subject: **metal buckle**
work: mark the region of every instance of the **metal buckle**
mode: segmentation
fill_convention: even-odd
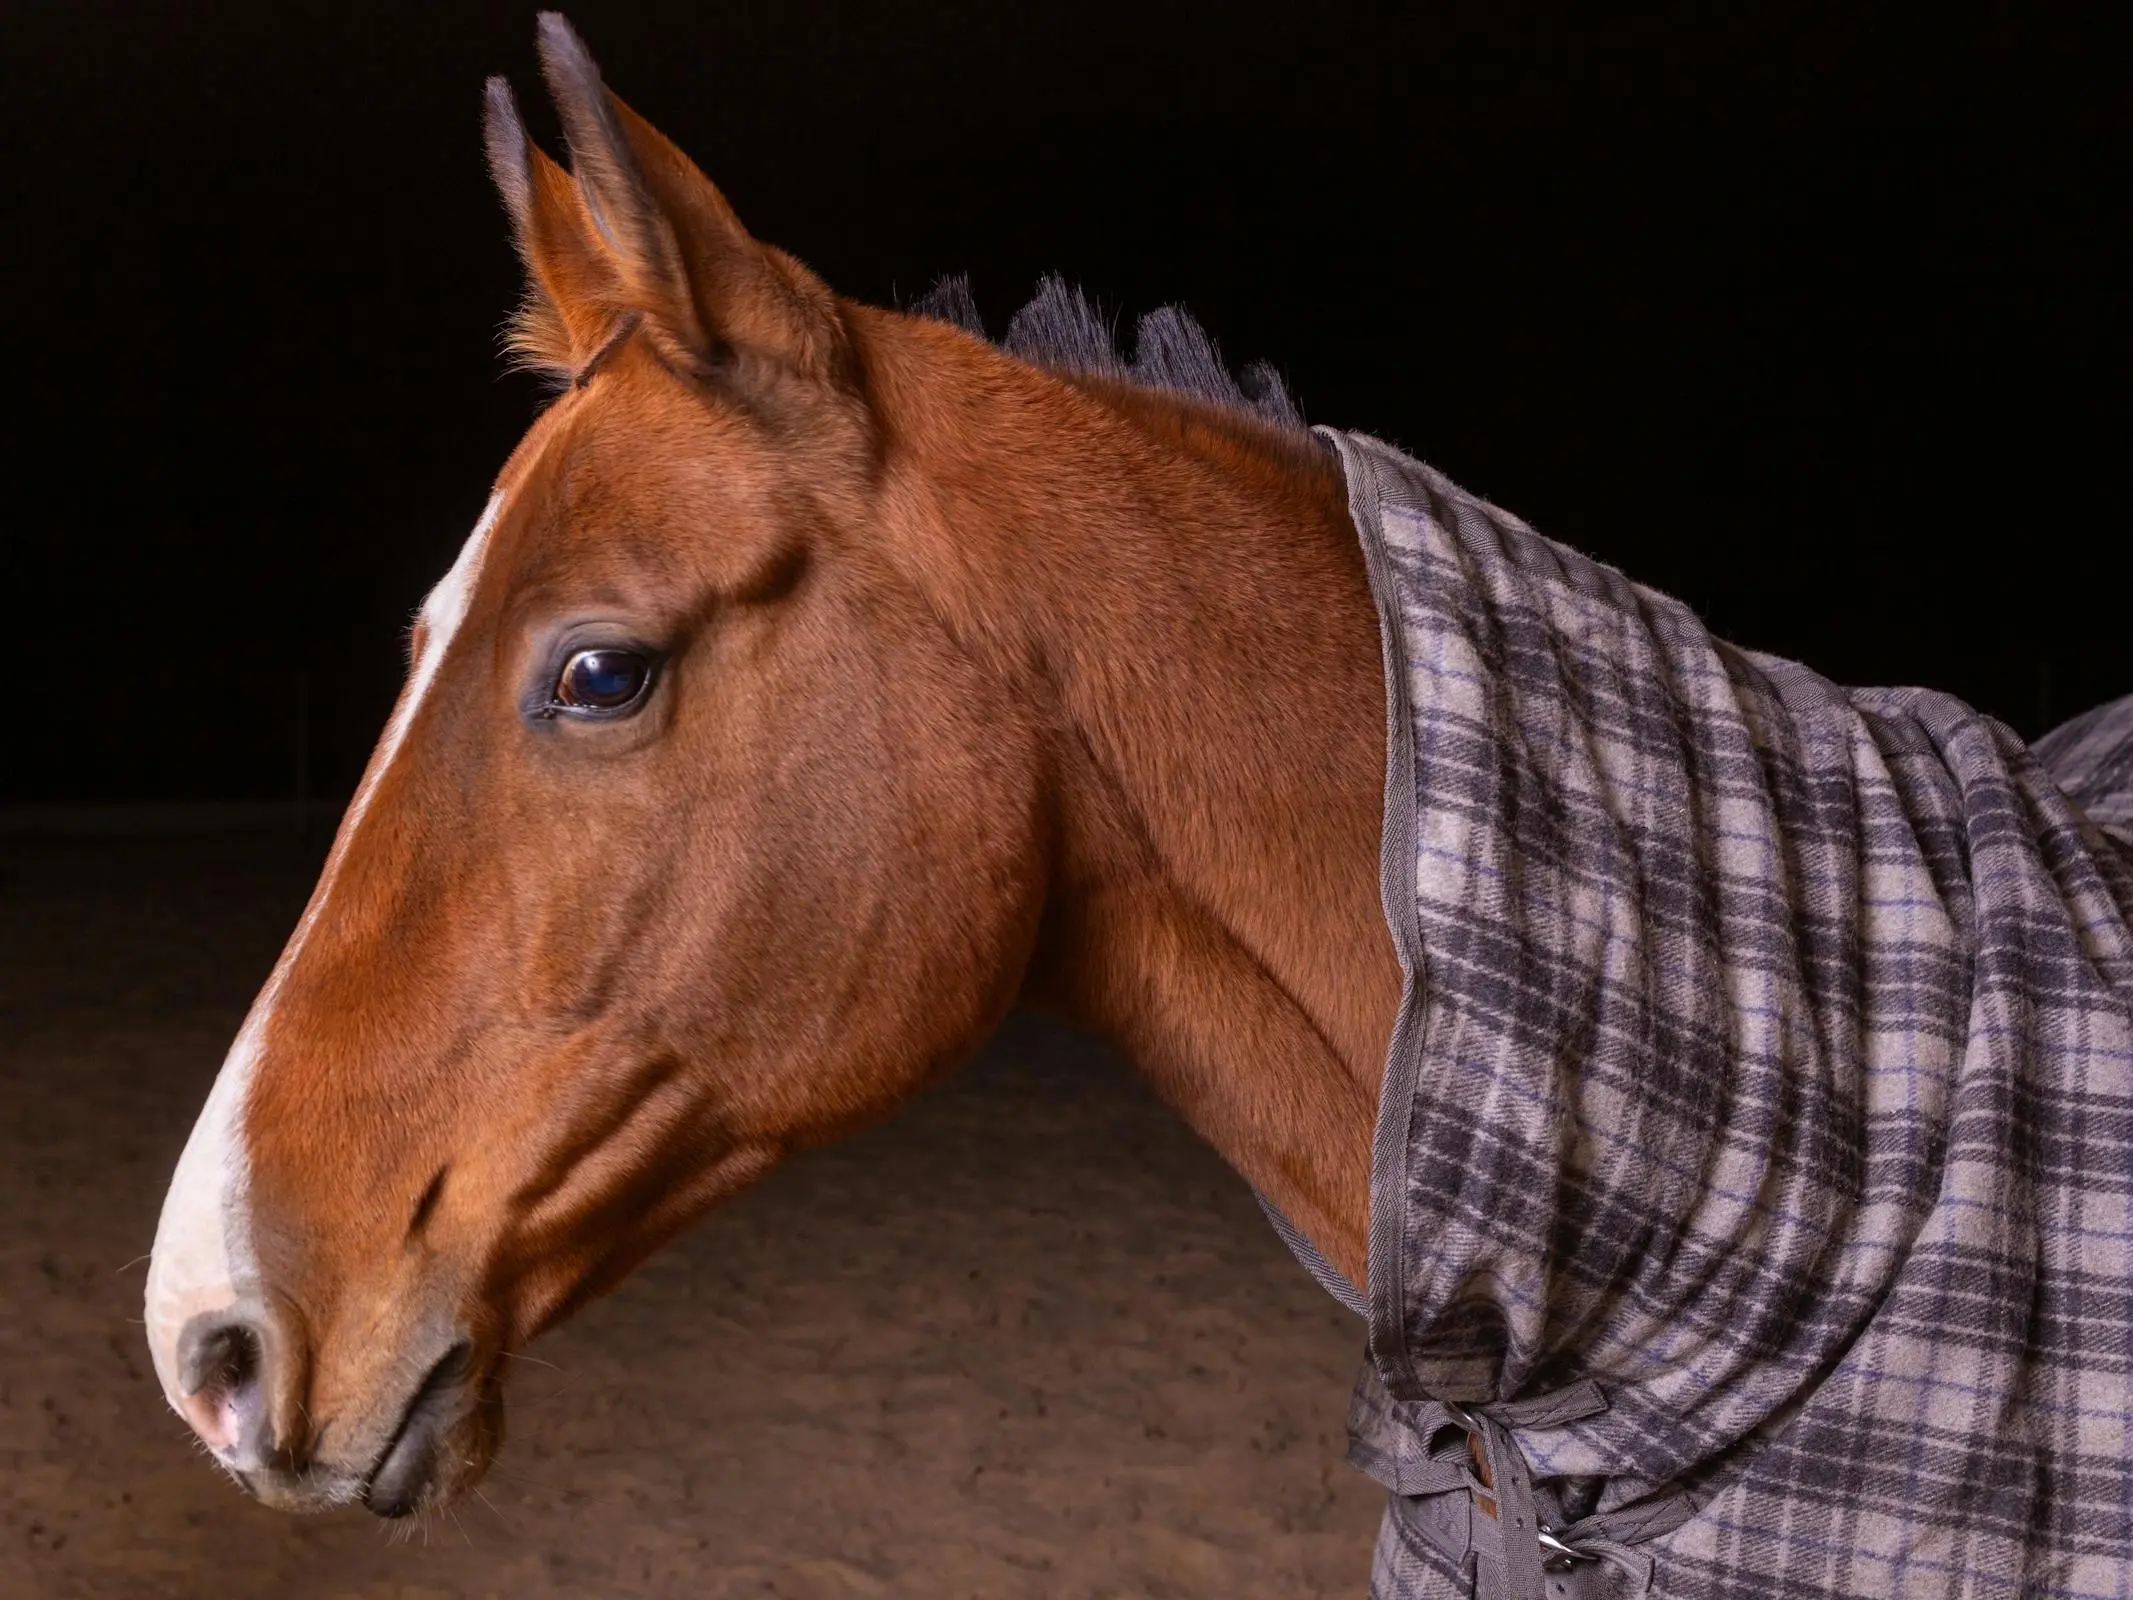
[[[1537,1525],[1536,1540],[1547,1556],[1543,1569],[1553,1572],[1566,1572],[1579,1561],[1599,1561],[1599,1556],[1566,1543],[1558,1536],[1557,1531],[1542,1523]],[[1464,1405],[1440,1399],[1438,1404],[1454,1423],[1465,1429],[1471,1440],[1480,1436],[1480,1428],[1473,1415]]]
[[[1596,1561],[1600,1559],[1598,1555],[1563,1542],[1556,1533],[1545,1525],[1538,1527],[1537,1540],[1543,1550],[1550,1553],[1550,1559],[1543,1565],[1549,1570],[1562,1571],[1581,1561]]]

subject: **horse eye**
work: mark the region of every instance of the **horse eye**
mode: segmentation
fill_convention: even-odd
[[[553,703],[563,709],[586,711],[614,711],[628,706],[641,696],[650,678],[650,664],[642,654],[628,650],[606,648],[577,651],[565,662],[553,694]]]

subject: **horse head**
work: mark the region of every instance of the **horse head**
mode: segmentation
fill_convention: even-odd
[[[501,1438],[500,1360],[787,1153],[877,1119],[975,1046],[1015,997],[1043,901],[1041,745],[1026,713],[873,531],[934,512],[889,470],[893,342],[924,344],[934,360],[1010,363],[954,329],[845,304],[794,259],[752,238],[701,171],[609,91],[567,23],[541,20],[542,63],[568,136],[569,172],[531,145],[504,82],[489,84],[487,146],[528,276],[513,341],[562,391],[515,448],[460,556],[420,609],[403,690],[342,823],[306,912],[244,1023],[180,1160],[161,1216],[147,1291],[148,1334],[165,1394],[218,1459],[267,1502],[302,1510],[362,1499],[385,1515],[445,1501],[481,1475]]]

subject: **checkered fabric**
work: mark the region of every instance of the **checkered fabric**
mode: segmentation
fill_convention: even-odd
[[[1490,1407],[1529,1466],[1541,1515],[1608,1523],[1637,1553],[1580,1594],[1647,1588],[1655,1596],[2133,1596],[2133,853],[2086,817],[2007,728],[1938,692],[1840,689],[1804,668],[1714,640],[1686,608],[1552,542],[1379,441],[1321,429],[1342,459],[1381,617],[1390,692],[1383,898],[1409,982],[1387,1062],[1373,1176],[1368,1365],[1357,1391],[1354,1458],[1396,1489],[1469,1468],[1446,1450],[1440,1399]],[[1449,1550],[1440,1522],[1468,1498],[1394,1492],[1377,1551],[1374,1596],[1512,1592]],[[1603,1409],[1547,1409],[1546,1397],[1593,1388]]]
[[[2095,824],[2125,843],[2133,844],[2133,694],[2091,710],[2052,731],[2032,746],[2034,754]]]

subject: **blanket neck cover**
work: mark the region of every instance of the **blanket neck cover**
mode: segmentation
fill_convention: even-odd
[[[1383,443],[1320,429],[1341,458],[1380,616],[1389,690],[1383,902],[1406,977],[1376,1128],[1367,1304],[1370,1351],[1351,1415],[1352,1458],[1393,1490],[1373,1569],[1373,1595],[1933,1596],[2127,1596],[2133,1546],[2133,859],[2002,725],[1937,692],[1841,689],[1802,667],[1716,641],[1685,607],[1547,539]]]

